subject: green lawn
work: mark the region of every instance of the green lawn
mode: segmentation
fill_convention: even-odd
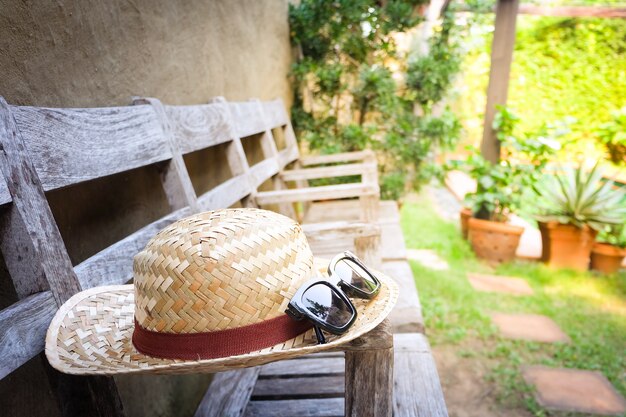
[[[494,270],[476,259],[467,243],[460,236],[458,226],[439,218],[426,197],[420,197],[418,202],[406,203],[402,209],[402,227],[408,248],[426,248],[434,250],[450,264],[450,271],[434,271],[416,262],[411,262],[422,306],[428,336],[433,345],[448,344],[458,345],[457,354],[488,359],[497,363],[488,376],[499,388],[498,396],[503,407],[525,406],[536,415],[554,415],[541,409],[532,398],[530,387],[524,386],[519,367],[524,364],[536,364],[601,371],[625,397],[626,395],[626,274],[609,277],[563,270],[551,270],[538,263],[523,262],[501,265]],[[489,314],[496,311],[543,314],[552,318],[571,339],[571,344],[548,344],[507,340],[499,337],[497,331],[490,321]],[[534,296],[518,297],[474,291],[465,277],[467,272],[486,272],[525,278],[534,290]]]

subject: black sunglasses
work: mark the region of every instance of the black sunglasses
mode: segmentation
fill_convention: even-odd
[[[296,320],[307,319],[313,323],[317,339],[320,344],[325,344],[326,340],[321,330],[325,330],[332,334],[339,335],[344,333],[349,329],[356,319],[357,313],[356,309],[348,297],[371,299],[378,294],[381,284],[374,274],[351,252],[346,251],[333,258],[328,267],[328,278],[316,278],[303,283],[289,303],[286,312],[290,317]]]

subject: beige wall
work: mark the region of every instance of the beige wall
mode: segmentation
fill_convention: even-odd
[[[133,95],[154,96],[169,104],[193,104],[206,102],[211,97],[221,95],[230,100],[245,100],[252,97],[267,99],[281,96],[289,105],[291,96],[287,78],[291,56],[287,15],[287,0],[56,0],[36,0],[30,1],[0,0],[0,94],[11,104],[62,107],[85,107],[127,105]],[[141,169],[50,193],[48,198],[73,262],[77,263],[169,211],[155,166]],[[138,376],[117,378],[125,407],[129,416],[191,416],[211,377],[197,376]],[[0,382],[0,414],[4,416],[57,416],[58,412],[46,378],[41,358],[37,357]],[[213,152],[187,156],[193,183],[206,189],[225,174],[223,149],[218,148]],[[0,309],[11,304],[15,298],[11,283],[0,259]]]

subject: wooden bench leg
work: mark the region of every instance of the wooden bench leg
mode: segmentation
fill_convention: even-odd
[[[392,417],[393,403],[393,337],[391,333],[389,324],[385,321],[377,328],[365,336],[355,341],[352,348],[347,348],[345,355],[345,416],[354,417]],[[360,341],[363,343],[358,347]]]

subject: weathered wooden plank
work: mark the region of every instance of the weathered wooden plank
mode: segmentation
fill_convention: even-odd
[[[394,333],[411,333],[413,332],[424,333],[424,326],[420,303],[412,271],[407,261],[392,261],[390,262],[384,262],[381,267],[381,271],[393,278],[402,290],[399,294],[397,302],[389,316],[389,319],[392,325]]]
[[[281,401],[253,401],[249,403],[244,414],[245,417],[291,417],[295,416],[302,417],[340,417],[344,416],[344,400],[341,398],[326,398],[322,399],[287,400]]]
[[[266,159],[256,164],[250,168],[250,176],[252,181],[252,185],[257,188],[266,181],[271,178],[278,173],[280,169],[276,160],[272,158],[273,159]]]
[[[182,106],[165,106],[165,112],[171,125],[171,130],[176,141],[179,145],[181,152],[185,154],[217,145],[232,140],[235,133],[231,128],[229,111],[227,106],[223,103],[216,102],[204,105]]]
[[[330,222],[326,223],[303,224],[302,228],[306,235],[307,239],[319,241],[334,241],[348,238],[352,239],[360,237],[375,236],[380,235],[380,228],[377,224],[365,223],[339,222]]]
[[[256,101],[250,101],[246,102],[230,102],[228,103],[234,123],[235,131],[236,135],[240,138],[242,138],[265,132],[267,128],[258,104]]]
[[[259,372],[259,367],[248,368],[219,373],[215,375],[209,387],[199,405],[193,417],[240,417],[244,412],[256,383]]]
[[[46,191],[125,171],[169,159],[171,155],[170,149],[154,111],[150,106],[138,106],[83,109],[59,109],[11,106],[16,123],[43,186]]]
[[[490,73],[483,129],[483,136],[481,146],[481,153],[485,158],[493,163],[497,163],[500,158],[500,143],[492,126],[496,111],[496,106],[506,104],[508,92],[508,87],[515,40],[517,11],[519,6],[519,0],[498,0],[496,8],[495,30],[492,43]]]
[[[361,416],[392,417],[393,409],[393,373],[394,369],[393,356],[393,348],[379,350],[346,352],[345,367],[345,415],[354,417]]]
[[[317,155],[300,158],[300,161],[303,166],[307,166],[331,163],[358,161],[364,160],[373,156],[373,152],[369,150],[361,151],[341,153],[325,155]]]
[[[395,417],[448,417],[447,410],[435,363],[425,336],[417,333],[394,334],[395,357],[394,362],[394,398],[393,405]]]
[[[198,211],[195,191],[184,162],[180,148],[180,144],[175,136],[172,127],[172,122],[168,117],[162,103],[156,98],[134,99],[134,104],[145,102],[152,106],[168,143],[172,157],[160,166],[160,177],[169,205],[172,210],[177,210],[187,206],[194,212]]]
[[[289,170],[285,171],[280,174],[284,181],[310,180],[311,179],[327,178],[358,175],[362,175],[367,172],[376,172],[376,165],[371,163],[355,163],[353,164],[348,164],[332,166],[298,169]]]
[[[344,359],[339,357],[331,357],[329,358],[318,358],[296,359],[287,360],[270,363],[261,367],[260,375],[266,377],[270,376],[275,377],[294,375],[305,375],[316,374],[320,375],[327,374],[340,374],[344,372]]]
[[[45,343],[45,338],[48,326],[57,309],[53,294],[49,291],[44,291],[23,299],[0,312],[0,379],[11,373],[43,350]]]
[[[7,186],[6,182],[4,178],[0,178],[0,205],[2,205],[8,203],[12,201],[12,199]]]
[[[292,378],[282,379],[278,378],[266,379],[259,379],[256,384],[252,393],[252,400],[291,399],[298,398],[343,397],[345,390],[345,378],[342,374],[335,376],[319,376],[299,378]]]
[[[267,128],[272,129],[285,126],[289,123],[289,118],[284,105],[282,99],[274,99],[276,100],[266,101],[262,102],[263,109],[265,116],[266,124]]]
[[[296,147],[288,147],[280,151],[279,150],[278,159],[281,170],[287,165],[297,160],[299,156],[299,152],[296,144]]]
[[[132,268],[134,255],[144,248],[147,243],[158,231],[177,220],[192,214],[191,210],[187,207],[171,213],[156,221],[146,226],[129,236],[114,244],[79,264],[74,269],[83,289],[87,289],[95,286],[123,284],[129,281],[132,277],[133,272]]]
[[[207,192],[198,198],[198,203],[202,211],[229,207],[236,202],[243,199],[253,192],[249,177],[245,175],[239,175],[228,180]]]
[[[344,184],[294,189],[274,191],[260,192],[256,194],[256,200],[259,205],[287,202],[314,201],[318,200],[348,198],[353,197],[360,197],[366,195],[377,195],[379,191],[377,187],[358,183]]]

